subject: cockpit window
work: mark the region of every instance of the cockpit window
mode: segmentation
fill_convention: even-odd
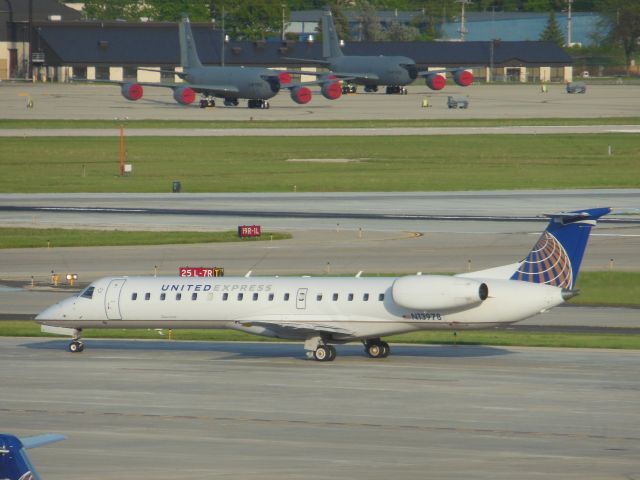
[[[95,287],[93,286],[88,286],[80,295],[80,297],[91,299],[93,295]]]

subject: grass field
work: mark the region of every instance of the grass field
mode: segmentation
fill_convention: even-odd
[[[386,337],[387,341],[392,343],[481,345],[588,348],[640,349],[640,335],[618,334],[564,333],[516,332],[490,329],[478,331],[444,331],[419,332]],[[278,342],[281,341],[230,330],[175,330],[170,334],[174,341],[245,341]],[[168,331],[159,332],[155,330],[143,329],[87,329],[83,331],[83,338],[135,339],[157,339],[166,340],[170,337]],[[33,321],[0,321],[0,337],[58,337],[53,335],[40,333],[40,325]]]
[[[0,228],[0,248],[23,248],[62,247],[81,246],[85,247],[100,246],[184,244],[271,240],[279,240],[291,238],[289,233],[280,233],[262,232],[261,237],[251,237],[239,238],[236,231],[215,232],[165,231],[158,232],[152,231],[123,231],[99,230],[42,229],[13,228]]]
[[[514,126],[591,125],[640,125],[640,117],[613,117],[609,118],[595,117],[593,118],[543,118],[487,119],[427,119],[393,120],[325,120],[286,121],[274,120],[239,121],[171,120],[27,120],[0,119],[0,129],[31,128],[64,128],[81,129],[112,128],[117,129],[121,126],[127,128],[181,128],[186,129],[197,128],[218,129],[241,128],[294,128],[298,129],[311,128],[361,128],[408,127],[443,127]]]
[[[134,137],[126,139],[126,161],[133,164],[134,175],[119,177],[119,139],[86,137],[0,138],[0,168],[3,173],[0,192],[169,192],[173,181],[180,179],[184,192],[418,191],[470,190],[534,188],[631,188],[640,185],[640,153],[635,136],[622,134],[600,134],[596,135],[485,135],[384,137],[245,137],[199,138]],[[291,162],[287,159],[334,158],[359,160],[345,163]],[[613,149],[613,156],[607,154],[609,144]]]

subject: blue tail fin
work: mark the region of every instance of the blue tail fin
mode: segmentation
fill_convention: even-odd
[[[0,478],[10,480],[19,480],[30,479],[39,480],[40,478],[29,458],[25,450],[61,440],[65,438],[60,435],[50,434],[20,439],[13,435],[9,434],[0,433]]]
[[[542,283],[556,286],[567,289],[573,289],[578,277],[579,270],[586,247],[591,229],[595,225],[598,218],[611,212],[611,208],[594,209],[549,215],[551,221],[529,254],[521,263],[511,279],[536,283]]]

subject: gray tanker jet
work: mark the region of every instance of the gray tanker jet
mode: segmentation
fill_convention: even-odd
[[[324,13],[322,19],[323,49],[323,60],[309,59],[296,59],[303,61],[325,66],[339,79],[349,80],[350,84],[344,84],[342,93],[355,93],[356,85],[363,85],[366,92],[376,92],[379,86],[386,86],[386,94],[407,94],[405,86],[413,82],[419,77],[424,78],[427,86],[433,90],[441,90],[446,84],[446,73],[451,71],[455,83],[464,87],[471,85],[474,80],[473,74],[464,68],[446,69],[419,72],[414,60],[404,56],[362,56],[344,55],[341,49],[331,12],[328,8]]]
[[[328,99],[334,100],[340,97],[342,92],[339,81],[329,75],[324,75],[312,82],[296,83],[291,81],[291,71],[281,71],[264,68],[228,66],[203,66],[199,58],[188,17],[184,16],[179,26],[180,57],[183,71],[174,73],[184,80],[186,84],[169,83],[113,82],[121,85],[121,93],[126,99],[136,101],[143,97],[143,86],[172,88],[174,98],[179,104],[188,105],[194,102],[197,93],[203,94],[200,103],[201,107],[215,106],[215,97],[223,98],[225,106],[237,106],[240,99],[248,99],[248,108],[269,108],[268,99],[272,98],[282,89],[288,89],[292,100],[299,104],[306,104],[312,99],[312,93],[308,86],[319,85],[323,96]]]

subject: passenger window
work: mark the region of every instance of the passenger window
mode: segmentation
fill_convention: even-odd
[[[197,299],[198,294],[194,292],[194,294],[193,292],[191,298],[194,302],[194,300],[198,300]]]
[[[380,301],[384,301],[384,298],[385,296],[382,292],[380,295],[379,293],[378,300]]]
[[[228,299],[228,293],[224,293],[222,299],[224,300],[222,301],[227,301]]]
[[[176,300],[181,300],[181,293],[177,293],[176,296]]]
[[[132,302],[133,301],[137,300],[137,293],[132,293],[131,300],[132,298]]]
[[[161,301],[165,301],[166,297],[166,293],[161,293],[160,298]]]
[[[243,293],[238,293],[237,298],[238,301],[242,301],[243,299]]]
[[[323,296],[320,292],[320,294],[317,294],[317,301],[322,301]]]
[[[353,293],[349,293],[348,296],[348,301],[353,301],[354,298],[354,294]]]
[[[274,299],[274,294],[272,293],[270,293],[268,299],[269,301],[273,301]]]
[[[83,298],[92,299],[95,287],[91,286],[90,286],[83,291],[80,296]]]
[[[284,296],[284,301],[289,301],[290,295],[289,293],[285,293]]]
[[[338,299],[338,295],[339,294],[335,293],[333,295],[333,301],[337,301]]]
[[[253,296],[253,301],[257,301],[258,299],[258,293],[254,293]]]
[[[151,294],[148,292],[146,293],[145,294],[145,300],[148,300],[146,301],[150,300],[150,298]]]
[[[367,293],[366,292],[363,296],[363,301],[368,301],[369,299],[369,294]]]

